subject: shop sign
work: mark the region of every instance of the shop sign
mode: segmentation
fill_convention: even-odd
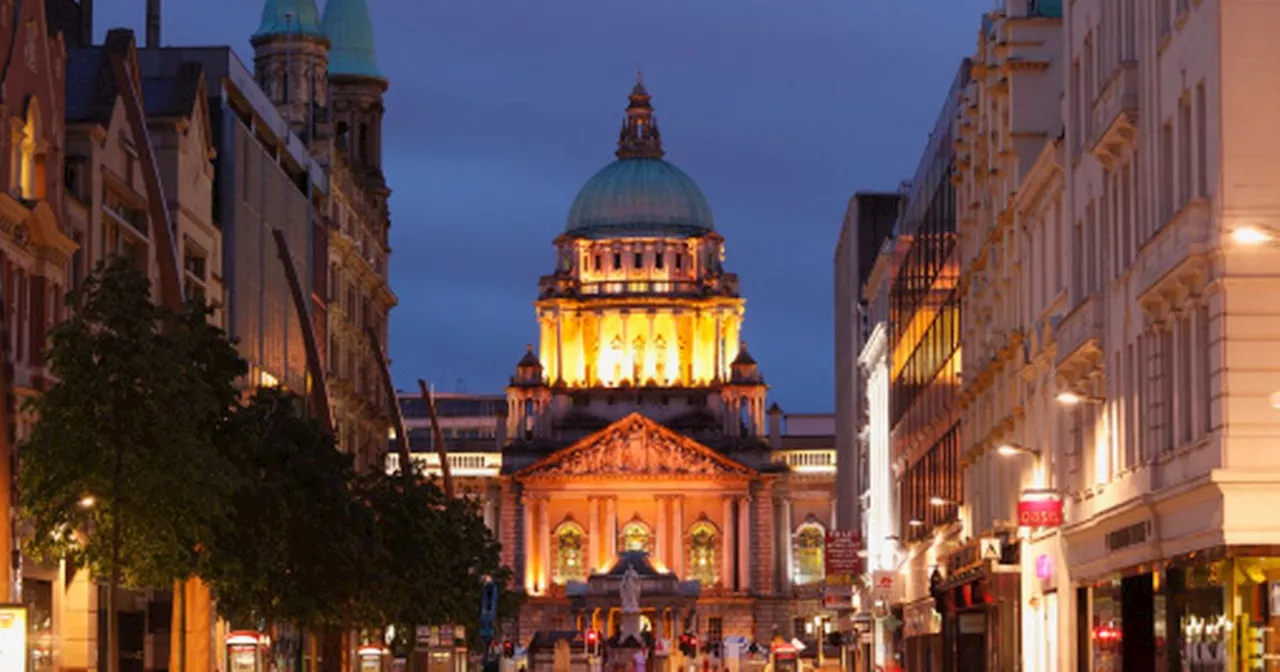
[[[1147,520],[1115,530],[1106,535],[1106,545],[1108,550],[1113,552],[1133,546],[1145,544],[1151,534],[1151,521]]]
[[[899,584],[898,575],[897,571],[887,570],[877,570],[872,573],[872,594],[874,600],[890,604],[896,601],[896,589]]]
[[[1024,527],[1061,527],[1064,521],[1063,510],[1063,502],[1056,498],[1029,498],[1025,497],[1019,500],[1017,507],[1017,515],[1018,525]]]
[[[824,586],[823,595],[823,608],[829,610],[850,610],[853,606],[853,590],[852,586],[846,585],[832,585],[828,586]]]
[[[435,629],[431,626],[417,626],[415,629],[415,650],[423,651],[434,645],[432,641]]]
[[[863,573],[861,552],[864,547],[859,533],[851,530],[833,530],[826,533],[825,539],[824,558],[826,582],[829,585],[852,585],[854,577]]]
[[[0,605],[0,670],[7,672],[27,672],[27,614],[25,606],[13,605]]]

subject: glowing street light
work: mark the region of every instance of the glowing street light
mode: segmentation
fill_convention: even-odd
[[[1094,404],[1100,404],[1105,401],[1103,398],[1079,393],[1071,391],[1064,391],[1059,393],[1055,396],[1055,400],[1059,403],[1065,406],[1075,406],[1083,403]]]
[[[997,447],[997,452],[1003,457],[1014,457],[1024,455],[1040,456],[1040,450],[1018,444],[1006,443]]]
[[[931,505],[940,507],[945,506],[953,506],[958,505],[958,502],[945,498],[937,496],[934,496],[929,499]]]
[[[1266,231],[1258,227],[1250,225],[1246,225],[1235,229],[1230,234],[1233,241],[1238,244],[1245,245],[1260,245],[1272,240],[1272,235]]]
[[[87,495],[78,502],[79,507],[83,509],[88,509],[93,508],[96,504],[96,498],[91,495]]]

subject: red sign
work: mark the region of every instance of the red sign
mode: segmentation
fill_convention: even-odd
[[[847,530],[834,530],[827,532],[825,540],[824,558],[825,564],[825,573],[827,577],[849,576],[861,574],[863,564],[861,554],[863,544],[859,533]]]
[[[1060,527],[1064,524],[1063,505],[1061,499],[1051,498],[1040,498],[1038,499],[1023,499],[1019,501],[1017,509],[1018,525],[1026,527]]]

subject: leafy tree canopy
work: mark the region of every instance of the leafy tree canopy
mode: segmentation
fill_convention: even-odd
[[[231,514],[205,546],[200,573],[216,590],[219,611],[236,626],[292,623],[314,628],[347,622],[368,554],[375,551],[372,519],[366,508],[357,506],[350,489],[355,475],[350,457],[337,450],[332,436],[318,423],[302,416],[302,399],[285,391],[263,388],[238,410],[226,428],[223,450],[240,472],[239,486],[231,494]]]
[[[55,383],[27,404],[38,419],[28,440],[20,448],[20,486],[23,509],[34,529],[26,550],[42,560],[66,556],[102,575],[111,571],[110,529],[118,534],[121,579],[132,585],[161,586],[192,575],[196,561],[196,549],[227,512],[223,493],[234,484],[235,471],[213,444],[238,396],[236,381],[248,369],[223,331],[207,322],[209,309],[195,301],[177,313],[152,303],[150,280],[129,262],[118,257],[98,266],[80,288],[69,294],[68,305],[78,306],[73,315],[52,330],[45,363]]]
[[[382,622],[395,626],[401,651],[411,644],[415,624],[463,624],[471,637],[477,632],[483,582],[488,577],[505,589],[511,578],[510,570],[500,565],[500,545],[486,526],[473,500],[448,498],[434,481],[419,479],[408,480],[398,475],[370,474],[362,478],[359,491],[375,516],[382,552],[376,555],[370,583],[363,593],[373,609],[380,612]],[[513,594],[507,593],[500,603],[499,618],[515,609]]]

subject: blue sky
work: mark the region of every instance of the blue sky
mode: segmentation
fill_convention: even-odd
[[[612,0],[370,0],[378,41],[379,65],[390,80],[383,158],[392,194],[392,284],[401,301],[391,316],[391,355],[396,386],[412,390],[421,376],[443,390],[500,391],[536,330],[532,307],[538,275],[554,270],[552,240],[559,232],[576,191],[612,157],[616,134],[637,69],[642,69],[662,127],[667,158],[697,180],[710,201],[718,230],[726,237],[727,267],[740,275],[748,309],[743,334],[772,388],[772,399],[791,412],[833,411],[832,252],[849,196],[855,191],[891,189],[911,174],[960,60],[974,49],[981,14],[992,0],[653,0],[634,3]],[[166,0],[162,39],[164,45],[231,45],[251,65],[249,38],[260,18],[261,0]],[[111,26],[143,30],[145,0],[98,0],[95,18],[99,37]]]

